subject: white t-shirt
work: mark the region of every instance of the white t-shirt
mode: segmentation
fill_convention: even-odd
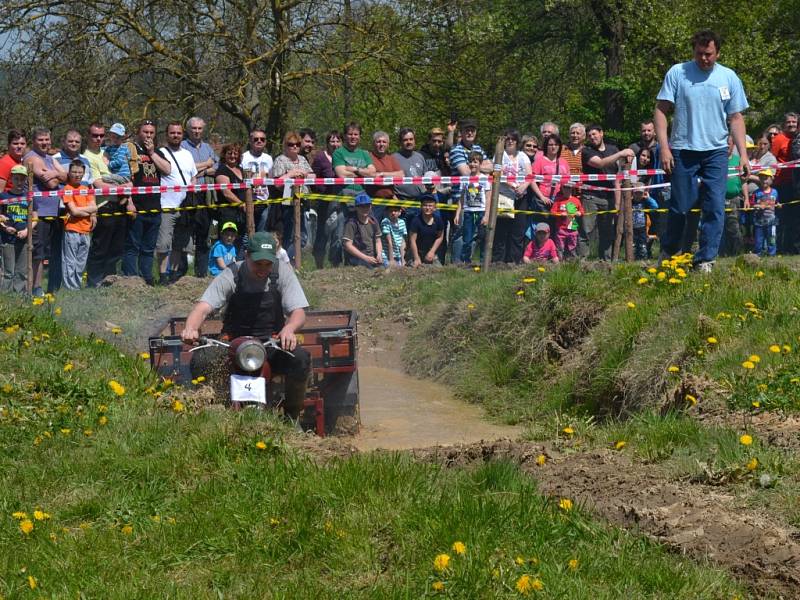
[[[161,180],[161,186],[169,186],[184,185],[184,178],[187,185],[192,183],[192,178],[198,174],[192,154],[187,149],[172,150],[172,155],[165,146],[161,150],[161,154],[171,165],[171,171],[169,175],[162,175]],[[161,192],[161,208],[178,208],[186,196],[186,192]],[[181,176],[180,170],[183,174],[183,179]]]
[[[256,157],[248,150],[242,155],[241,162],[241,169],[251,171],[253,178],[264,177],[268,177],[269,173],[273,166],[273,159],[268,153],[264,152]],[[254,187],[255,200],[264,200],[268,199],[268,187]]]

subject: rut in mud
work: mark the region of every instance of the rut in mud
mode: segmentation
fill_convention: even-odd
[[[771,594],[784,598],[796,598],[800,587],[800,531],[739,507],[734,496],[713,487],[670,481],[653,466],[634,463],[623,454],[608,451],[562,454],[543,444],[514,442],[503,440],[459,447],[422,449],[413,452],[417,458],[451,467],[467,467],[473,464],[494,460],[507,460],[517,464],[537,481],[541,491],[547,495],[571,498],[611,523],[632,530],[637,530],[679,552],[689,554],[699,560],[707,559],[731,571],[760,596]],[[541,453],[548,457],[545,465],[539,466],[535,460]]]

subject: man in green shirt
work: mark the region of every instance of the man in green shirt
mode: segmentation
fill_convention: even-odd
[[[355,122],[350,122],[345,127],[344,144],[335,150],[332,156],[332,165],[337,177],[375,177],[376,169],[368,152],[359,148],[361,136],[361,126]],[[362,185],[349,185],[342,190],[343,195],[353,196],[365,190]]]
[[[742,179],[738,175],[740,164],[740,156],[734,152],[735,147],[733,137],[728,136],[728,158],[727,163],[729,176],[726,183],[724,231],[720,254],[727,256],[732,256],[740,254],[743,248],[743,238],[739,221],[739,209],[744,205]],[[730,177],[731,173],[737,176]]]

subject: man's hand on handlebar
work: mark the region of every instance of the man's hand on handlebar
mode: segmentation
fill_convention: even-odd
[[[290,331],[285,328],[278,333],[278,338],[281,344],[281,348],[289,352],[293,352],[297,346],[297,338],[294,331]]]
[[[185,328],[181,333],[181,337],[184,342],[188,344],[193,344],[198,342],[200,335],[199,329],[189,328]]]

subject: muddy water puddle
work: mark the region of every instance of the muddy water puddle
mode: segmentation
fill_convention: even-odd
[[[383,449],[398,450],[438,445],[451,445],[504,438],[515,438],[522,432],[521,428],[490,423],[481,408],[456,399],[446,387],[433,382],[417,379],[398,371],[379,367],[359,365],[360,407],[362,426],[360,435],[353,439],[353,444],[361,450]]]

